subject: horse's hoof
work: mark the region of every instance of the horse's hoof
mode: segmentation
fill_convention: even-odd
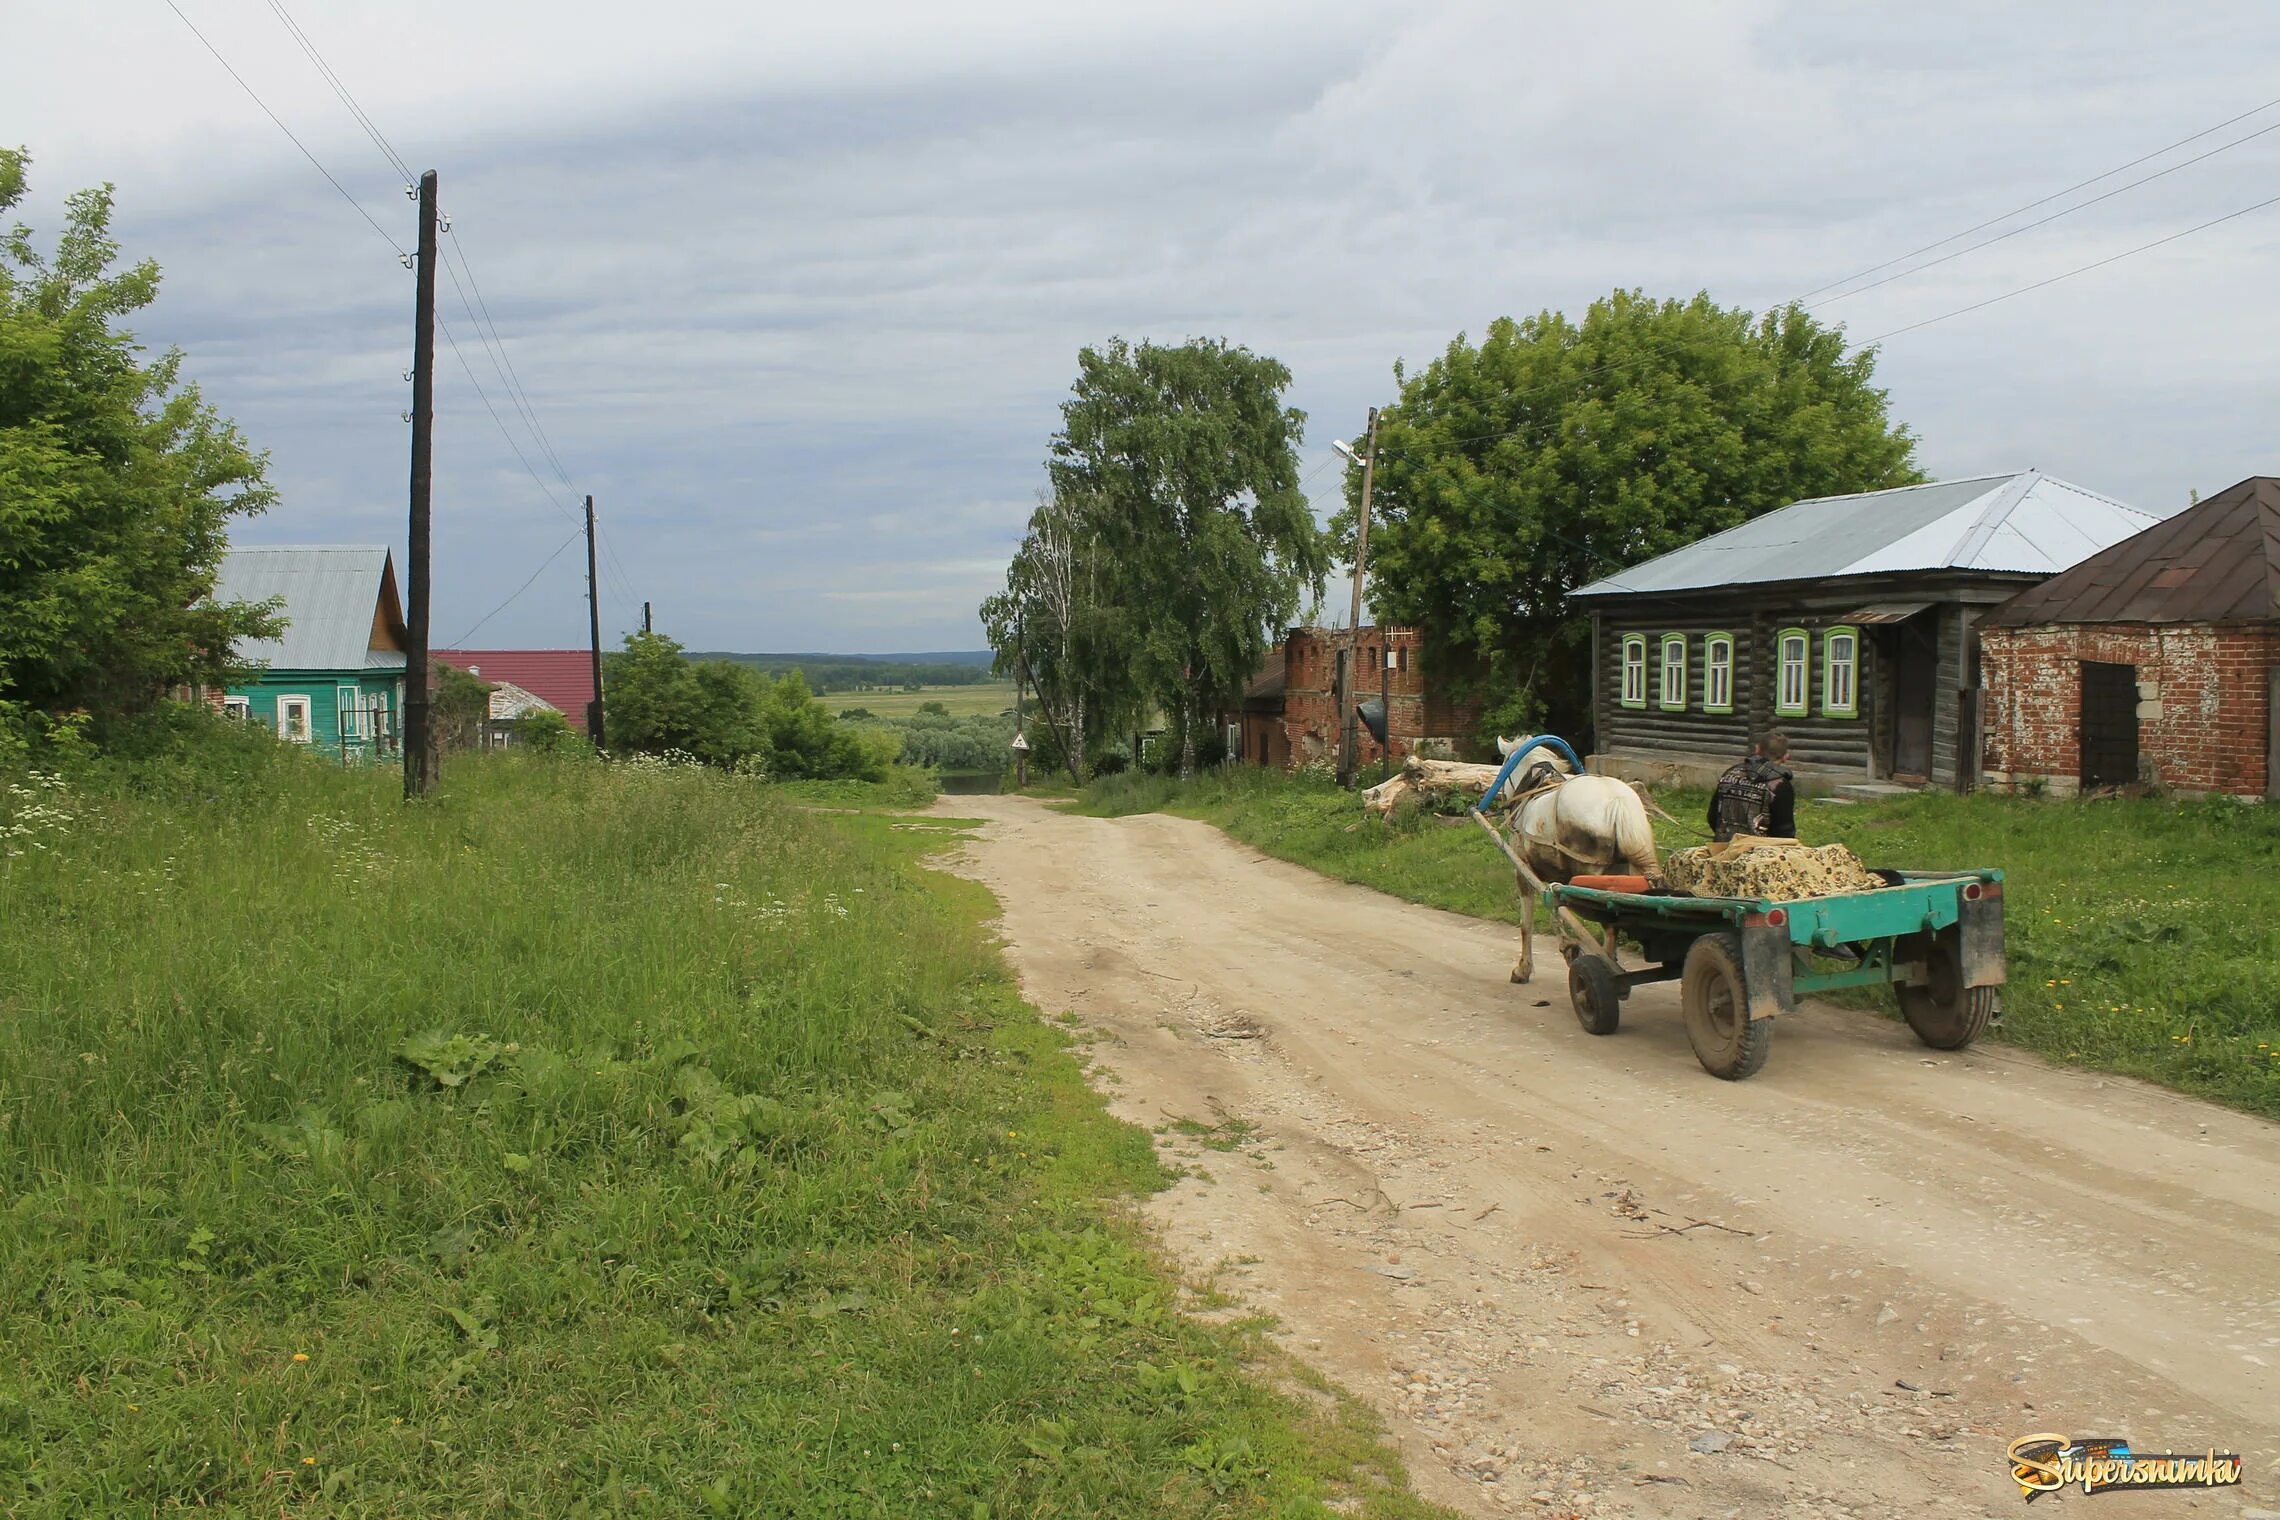
[[[1510,973],[1510,981],[1514,984],[1525,984],[1532,979],[1532,969],[1524,969],[1516,966]]]

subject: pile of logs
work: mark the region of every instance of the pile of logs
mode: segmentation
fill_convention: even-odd
[[[1469,801],[1480,796],[1493,781],[1500,766],[1420,758],[1413,755],[1405,760],[1400,773],[1363,793],[1364,808],[1379,815],[1389,815],[1404,799],[1415,797],[1423,806],[1434,807],[1452,799]]]

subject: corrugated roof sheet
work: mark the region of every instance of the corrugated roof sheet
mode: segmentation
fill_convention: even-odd
[[[553,704],[512,682],[500,680],[493,681],[487,704],[489,718],[493,720],[510,720],[522,718],[536,712],[557,710]]]
[[[2250,621],[2280,618],[2280,479],[2252,476],[2097,554],[2002,605],[1988,621],[2011,626],[2063,623],[2153,623]]]
[[[511,683],[536,695],[562,712],[574,730],[585,732],[588,706],[593,698],[591,655],[589,650],[510,650],[432,649],[431,658],[479,675],[486,681]]]
[[[1914,571],[1951,570],[2055,574],[2155,523],[2153,515],[2033,470],[1797,502],[1578,589],[1572,596],[1590,597]]]
[[[402,653],[372,648],[376,609],[400,637],[403,621],[389,549],[381,546],[256,546],[230,549],[219,570],[214,597],[219,602],[260,602],[282,597],[287,627],[279,640],[243,640],[234,651],[237,658],[279,670],[342,671],[403,668]]]

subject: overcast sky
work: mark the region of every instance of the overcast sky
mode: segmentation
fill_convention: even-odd
[[[1213,3],[649,3],[281,0],[404,158],[440,170],[444,205],[533,407],[578,493],[594,493],[606,528],[605,636],[656,602],[658,626],[696,648],[880,651],[979,647],[975,610],[1019,538],[1080,345],[1109,338],[1221,336],[1283,359],[1308,420],[1308,485],[1327,512],[1339,484],[1328,445],[1392,395],[1391,371],[1502,315],[1581,306],[1619,285],[1761,306],[1812,290],[2280,98],[2280,20],[2267,3],[1712,5]],[[238,531],[244,542],[390,542],[402,553],[412,276],[161,0],[7,0],[0,39],[0,135],[35,155],[29,219],[47,240],[70,188],[114,180],[127,252],[161,262],[165,289],[137,329],[152,346],[179,345],[209,398],[270,452],[280,507]],[[2155,511],[2276,467],[2279,205],[2093,272],[1887,341],[1879,372],[1935,476],[2034,466]],[[435,641],[455,644],[567,539],[573,497],[529,438],[449,280],[442,315],[555,500],[526,473],[448,348],[438,370]],[[1818,310],[1863,341],[2280,195],[2280,129],[2043,227]],[[175,0],[234,67],[399,243],[415,230],[400,182],[263,0]],[[582,552],[573,544],[474,636],[482,646],[583,643]],[[2280,105],[2072,197],[2077,200],[2280,122]]]

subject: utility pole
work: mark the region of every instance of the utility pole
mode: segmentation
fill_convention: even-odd
[[[407,634],[403,747],[405,796],[409,801],[432,793],[436,780],[436,760],[429,686],[432,441],[438,203],[438,174],[430,169],[419,180],[410,474],[409,487]]]
[[[594,500],[590,493],[584,499],[590,632],[591,672],[594,695],[588,707],[588,738],[598,751],[606,748],[604,705],[602,691],[602,652],[596,579],[596,544]]]
[[[1362,457],[1363,478],[1358,521],[1349,624],[1341,655],[1338,683],[1341,740],[1338,779],[1340,786],[1352,785],[1355,777],[1359,744],[1359,721],[1354,709],[1354,689],[1371,509],[1371,500],[1378,427],[1378,408],[1370,408],[1367,453]]]
[[[643,604],[643,619],[642,630],[645,636],[653,633],[652,607],[650,602],[645,600]]]

